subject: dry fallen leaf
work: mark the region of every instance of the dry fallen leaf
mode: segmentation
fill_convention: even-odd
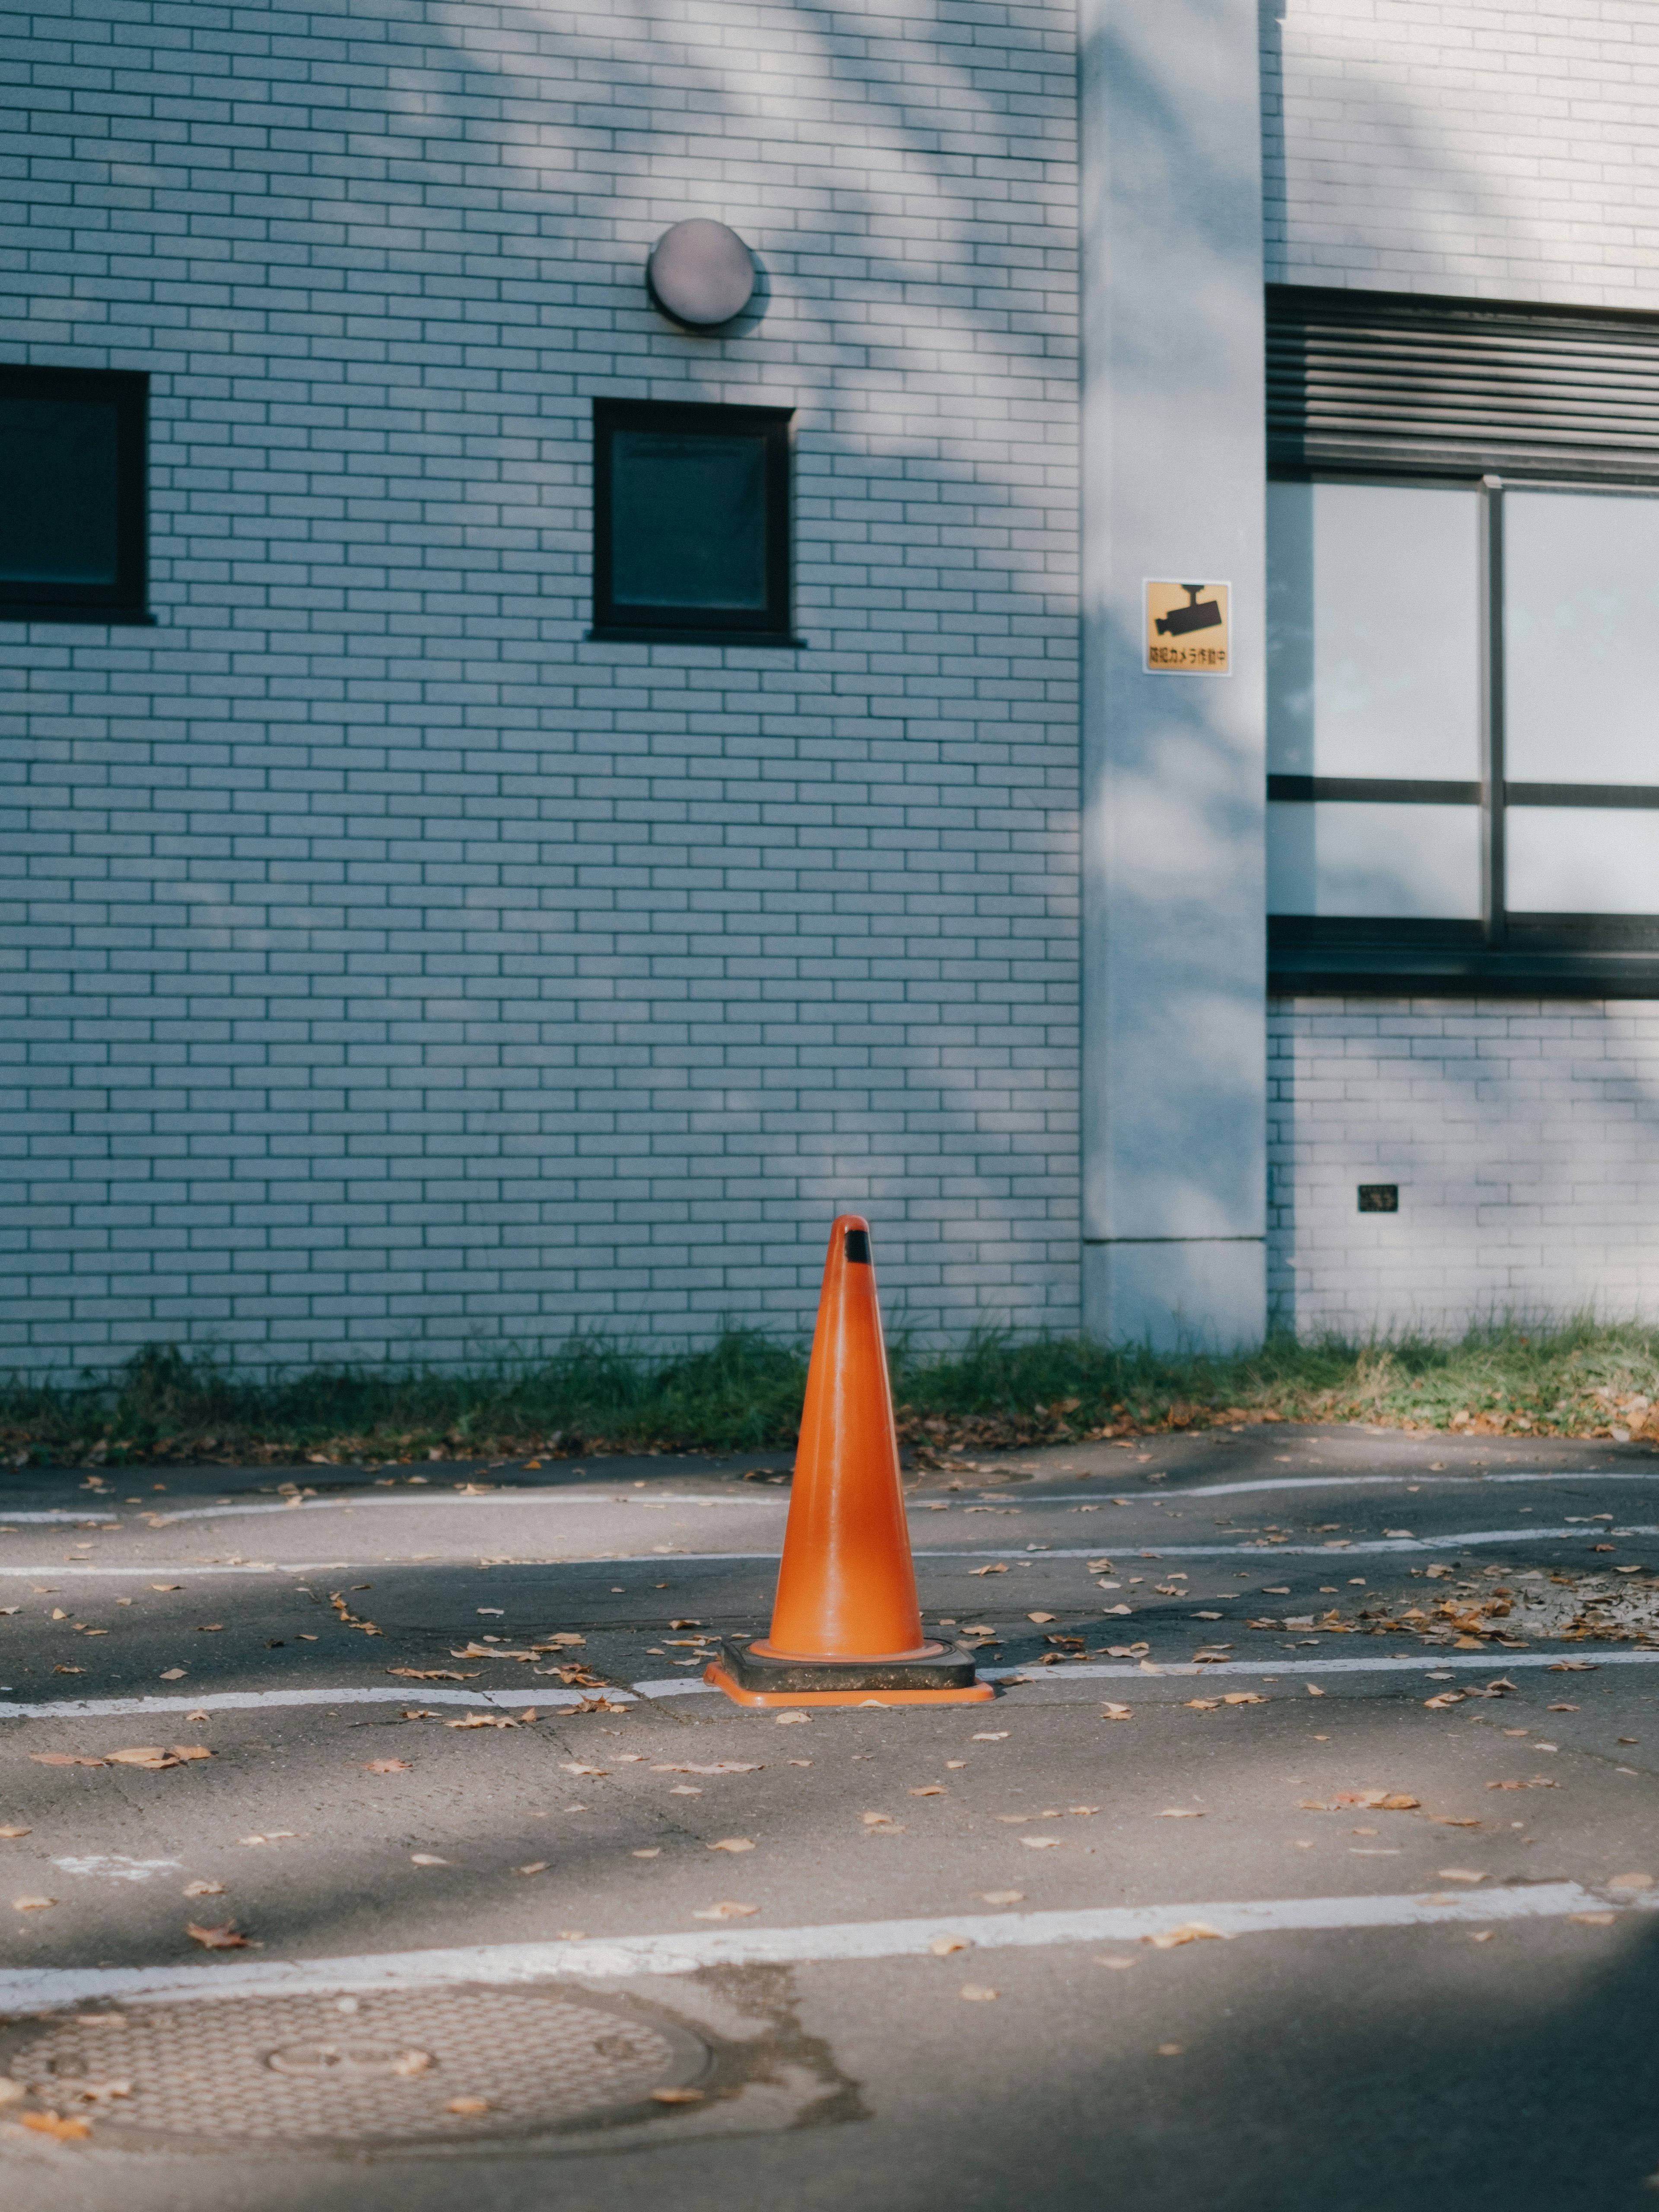
[[[33,1832],[28,1826],[16,1824],[0,1826],[0,1839],[17,1839],[27,1835]]]
[[[181,1893],[188,1898],[193,1898],[224,1894],[227,1887],[224,1883],[204,1879],[197,1879],[185,1886]]]
[[[1440,1693],[1424,1701],[1424,1709],[1436,1711],[1449,1710],[1456,1704],[1464,1700],[1462,1693],[1453,1691]]]
[[[1133,1717],[1133,1709],[1126,1705],[1109,1701],[1103,1705],[1103,1716],[1109,1720],[1117,1721],[1127,1720]]]
[[[810,1722],[811,1715],[796,1710],[777,1713],[775,1717],[776,1724],[785,1725],[796,1724],[805,1724]]]
[[[516,1867],[513,1870],[514,1874],[522,1876],[532,1876],[546,1870],[550,1862],[535,1862]]]
[[[713,1842],[706,1846],[708,1850],[737,1854],[748,1851],[756,1847],[753,1839],[740,1838],[729,1838]]]
[[[379,1759],[365,1763],[364,1770],[372,1773],[382,1774],[410,1772],[414,1770],[410,1763],[399,1759],[390,1758]]]
[[[1050,1612],[1030,1612],[1026,1617],[1034,1623],[1044,1624],[1052,1622],[1056,1617]]]
[[[963,1984],[959,1994],[963,2000],[973,2002],[984,2002],[995,2000],[1000,1994],[997,1990],[987,1986],[974,1984]]]
[[[996,1564],[969,1571],[973,1576],[981,1577],[1009,1571],[1008,1566],[1002,1564]]]
[[[1180,1947],[1201,1940],[1228,1940],[1223,1933],[1201,1922],[1193,1921],[1182,1923],[1173,1929],[1145,1936],[1140,1940],[1153,1948],[1163,1949]]]
[[[1010,1905],[1024,1901],[1024,1893],[1015,1889],[1002,1889],[979,1893],[983,1901],[996,1905]]]
[[[1201,1812],[1189,1808],[1165,1808],[1154,1817],[1184,1818],[1195,1818],[1205,1817]]]
[[[942,1796],[949,1793],[942,1785],[927,1785],[911,1789],[907,1792],[910,1796],[920,1798]]]
[[[1224,1693],[1222,1703],[1228,1706],[1262,1704],[1270,1701],[1263,1693],[1235,1692]]]
[[[150,1584],[150,1589],[155,1591],[164,1592],[175,1592],[181,1589],[183,1585],[174,1584]]]
[[[697,2089],[687,2087],[659,2087],[650,2092],[651,2100],[664,2105],[674,2105],[692,2104],[702,2101],[703,2093]]]
[[[89,2137],[92,2131],[88,2121],[76,2118],[64,2118],[53,2110],[42,2112],[30,2112],[20,2116],[21,2125],[58,2140],[79,2140]]]
[[[711,1775],[753,1772],[764,1770],[760,1763],[720,1760],[708,1763],[656,1763],[650,1767],[652,1772]],[[565,1770],[572,1772],[599,1771],[602,1770],[585,1769],[571,1766]]]
[[[1619,1916],[1611,1911],[1602,1912],[1582,1912],[1569,1914],[1568,1919],[1577,1924],[1594,1926],[1607,1926],[1613,1924]]]
[[[190,1762],[210,1759],[214,1754],[208,1747],[198,1745],[174,1745],[168,1747],[168,1753],[171,1758],[180,1762]]]
[[[106,1762],[101,1758],[62,1753],[44,1753],[27,1755],[33,1762],[57,1766],[76,1766],[102,1767]]]
[[[251,1947],[251,1939],[238,1931],[234,1921],[228,1921],[217,1927],[204,1927],[194,1923],[187,1923],[186,1931],[189,1936],[205,1948],[215,1950]]]
[[[694,1910],[691,1917],[707,1920],[721,1920],[753,1916],[759,1913],[759,1905],[728,1901],[719,1902],[707,1908]]]
[[[518,1721],[506,1716],[469,1714],[464,1717],[447,1719],[444,1724],[450,1729],[511,1729],[519,1726]]]
[[[411,1856],[411,1863],[422,1866],[446,1866],[453,1863],[441,1856],[427,1853],[413,1853]]]
[[[1627,1873],[1610,1877],[1606,1886],[1610,1889],[1620,1891],[1641,1891],[1653,1887],[1655,1878],[1644,1873]]]
[[[1442,1880],[1453,1880],[1471,1884],[1480,1883],[1486,1879],[1485,1871],[1455,1868],[1446,1868],[1437,1870],[1437,1878]]]
[[[447,2112],[463,2117],[476,2117],[488,2112],[491,2108],[489,2100],[481,2097],[463,2095],[447,2100],[443,2108]]]
[[[1164,2043],[1157,2046],[1158,2055],[1170,2057],[1182,2055],[1184,2046],[1173,2043]]]
[[[1034,1849],[1044,1849],[1059,1847],[1061,1839],[1050,1836],[1022,1835],[1018,1840],[1024,1846]]]
[[[593,1765],[575,1762],[561,1762],[562,1771],[575,1775],[607,1778],[609,1771]],[[679,1770],[658,1770],[662,1771],[683,1771]]]
[[[661,1846],[632,1850],[631,1856],[637,1859],[653,1859],[661,1855]]]
[[[181,1680],[185,1677],[188,1671],[181,1668],[174,1668],[162,1671],[158,1679],[169,1681]]]
[[[178,1765],[179,1761],[161,1747],[143,1747],[120,1750],[107,1754],[108,1764],[134,1766],[147,1771],[158,1771]]]
[[[952,1935],[942,1935],[931,1939],[928,1948],[931,1954],[935,1956],[943,1957],[973,1948],[972,1940]]]
[[[477,1671],[468,1674],[441,1669],[422,1669],[408,1667],[392,1667],[386,1669],[388,1674],[407,1679],[428,1681],[462,1681],[478,1679]]]
[[[48,1909],[57,1905],[58,1900],[49,1896],[25,1895],[14,1898],[12,1901],[14,1909],[19,1911],[30,1911]]]

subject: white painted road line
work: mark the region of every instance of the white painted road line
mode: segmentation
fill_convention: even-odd
[[[538,1681],[513,1693],[501,1689],[459,1690],[416,1683],[401,1689],[380,1686],[213,1692],[189,1698],[151,1696],[98,1699],[64,1699],[36,1703],[0,1702],[0,1720],[46,1720],[175,1715],[186,1713],[390,1703],[417,1706],[423,1704],[486,1708],[519,1714],[532,1707],[564,1710],[581,1705],[592,1692],[563,1688],[548,1688]],[[632,1704],[635,1698],[629,1690],[607,1687],[601,1694],[616,1704]]]
[[[224,1961],[208,1966],[65,1969],[17,1969],[0,1972],[0,2009],[11,2013],[97,2001],[220,1999],[242,1995],[372,1990],[463,1983],[517,1983],[569,1977],[592,1979],[691,1973],[708,1967],[927,1957],[935,1939],[957,1935],[981,1951],[1140,1941],[1199,1921],[1221,1937],[1552,1919],[1589,1910],[1633,1913],[1639,1906],[1613,1906],[1572,1881],[1471,1893],[1315,1898],[926,1918],[768,1929],[753,1929],[476,1947],[314,1960]]]
[[[1659,1483],[1659,1462],[1653,1470],[1571,1469],[1471,1474],[1418,1471],[1394,1474],[1284,1476],[1158,1492],[1158,1501],[1169,1497],[1203,1498],[1282,1491],[1368,1486],[1407,1487],[1414,1490],[1443,1489],[1454,1485],[1527,1484],[1566,1481]],[[1155,1502],[1152,1492],[1140,1492],[1142,1502]],[[1037,1502],[1022,1498],[1021,1504]]]
[[[762,1490],[739,1494],[659,1493],[649,1500],[607,1492],[530,1489],[470,1494],[438,1491],[426,1496],[374,1497],[361,1492],[343,1498],[307,1498],[288,1503],[252,1502],[198,1507],[146,1509],[143,1513],[100,1519],[95,1513],[60,1510],[0,1511],[0,1528],[46,1524],[96,1528],[112,1534],[117,1522],[124,1532],[167,1527],[179,1522],[225,1518],[293,1515],[321,1511],[445,1506],[468,1509],[495,1505],[626,1506],[659,1511],[671,1507],[725,1508],[787,1504]]]
[[[1180,1557],[1213,1559],[1243,1556],[1264,1567],[1288,1557],[1316,1557],[1332,1563],[1366,1556],[1457,1553],[1474,1547],[1562,1542],[1589,1544],[1607,1538],[1659,1538],[1659,1524],[1613,1526],[1467,1531],[1423,1538],[1359,1540],[1315,1545],[1270,1544],[1199,1545],[1159,1542],[1155,1548],[1137,1543],[1113,1545],[1104,1540],[1091,1547],[1008,1546],[994,1548],[915,1550],[917,1561],[971,1559],[1027,1562],[1102,1558],[1115,1552],[1120,1558],[1159,1560]],[[245,1563],[221,1565],[179,1565],[153,1560],[129,1567],[99,1566],[68,1561],[0,1566],[0,1577],[32,1578],[40,1576],[129,1578],[161,1573],[198,1577],[344,1571],[368,1562]],[[665,1546],[648,1553],[610,1552],[534,1560],[496,1559],[488,1562],[492,1573],[508,1567],[553,1568],[581,1565],[732,1564],[779,1564],[780,1552],[704,1553],[678,1551]],[[466,1561],[419,1562],[379,1559],[372,1563],[383,1568],[434,1565],[453,1569]]]
[[[404,1689],[380,1686],[216,1692],[185,1697],[145,1696],[0,1703],[0,1721],[183,1715],[191,1712],[264,1710],[385,1703],[484,1707],[518,1714],[527,1708],[568,1710],[581,1705],[593,1692],[549,1687],[534,1680],[523,1688],[463,1690],[416,1683]],[[1063,1686],[1067,1681],[1108,1679],[1145,1681],[1158,1675],[1196,1679],[1243,1674],[1258,1678],[1404,1673],[1427,1679],[1434,1673],[1553,1668],[1563,1664],[1561,1646],[1531,1653],[1504,1651],[1469,1655],[1425,1651],[1416,1656],[1243,1660],[1201,1663],[1171,1660],[1132,1663],[1070,1663],[1054,1668],[1013,1666],[977,1669],[978,1680],[994,1684]],[[617,1703],[721,1692],[690,1673],[603,1687],[602,1695]],[[1633,1650],[1596,1648],[1592,1668],[1659,1663],[1659,1649]]]
[[[977,1680],[1007,1687],[1021,1684],[1061,1686],[1070,1680],[1109,1680],[1146,1681],[1158,1676],[1194,1678],[1230,1675],[1270,1679],[1289,1676],[1407,1673],[1423,1677],[1448,1669],[1490,1673],[1514,1668],[1559,1667],[1563,1662],[1564,1647],[1526,1654],[1504,1650],[1473,1656],[1425,1650],[1418,1656],[1304,1660],[1286,1658],[1206,1662],[1147,1660],[1133,1663],[1064,1663],[1050,1668],[1037,1664],[975,1669]],[[641,1698],[656,1698],[701,1692],[724,1694],[699,1678],[636,1680],[631,1686]],[[1597,1648],[1591,1667],[1659,1663],[1659,1649],[1631,1650]],[[1567,1653],[1581,1653],[1585,1646],[1565,1646]]]
[[[763,1488],[728,1494],[662,1493],[646,1498],[590,1489],[517,1488],[477,1493],[437,1491],[423,1496],[374,1497],[359,1491],[344,1497],[146,1509],[142,1514],[114,1516],[124,1533],[201,1520],[401,1508],[520,1506],[591,1507],[630,1506],[637,1510],[660,1510],[670,1507],[719,1509],[787,1506],[787,1496]],[[1157,1504],[1174,1496],[1194,1498],[1358,1487],[1422,1490],[1502,1484],[1516,1485],[1561,1482],[1659,1484],[1659,1462],[1652,1471],[1600,1469],[1453,1474],[1418,1471],[1391,1474],[1284,1476],[1138,1493],[1134,1503]],[[0,1511],[0,1528],[29,1526],[77,1526],[113,1532],[112,1522],[94,1509]],[[1017,1510],[1045,1507],[1077,1510],[1075,1497],[1064,1493],[1020,1496]],[[909,1509],[917,1512],[939,1510],[918,1500]]]
[[[1417,1656],[1322,1660],[1261,1660],[1195,1662],[1146,1660],[1132,1664],[1066,1663],[1051,1668],[1041,1665],[976,1670],[980,1680],[1002,1684],[1058,1682],[1072,1679],[1146,1680],[1158,1675],[1206,1678],[1230,1674],[1271,1678],[1283,1675],[1411,1673],[1425,1677],[1447,1669],[1481,1672],[1559,1667],[1565,1656],[1579,1656],[1587,1647],[1578,1644],[1528,1653],[1504,1650],[1472,1656],[1425,1650]],[[1590,1667],[1659,1663],[1659,1649],[1630,1650],[1593,1648],[1598,1652]],[[635,1684],[641,1694],[649,1694],[647,1685]]]

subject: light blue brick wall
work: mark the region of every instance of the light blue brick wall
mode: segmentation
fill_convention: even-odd
[[[247,1361],[393,1355],[452,1361],[556,1340],[580,1323],[667,1341],[708,1334],[722,1316],[791,1328],[811,1317],[827,1218],[842,1206],[871,1213],[890,1316],[927,1332],[1076,1323],[1074,33],[1070,8],[945,0],[810,9],[700,0],[672,9],[364,3],[345,12],[64,0],[5,18],[0,360],[151,372],[154,629],[3,625],[4,1353],[33,1369],[106,1364],[149,1339],[219,1343]],[[798,410],[798,652],[587,643],[588,404],[599,394],[739,400]],[[730,221],[763,263],[765,310],[728,340],[679,336],[648,307],[640,275],[653,238],[690,213]]]

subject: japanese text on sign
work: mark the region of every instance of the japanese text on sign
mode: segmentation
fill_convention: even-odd
[[[1230,674],[1230,586],[1224,581],[1189,582],[1148,579],[1146,582],[1145,670],[1148,672],[1178,672],[1222,675]]]

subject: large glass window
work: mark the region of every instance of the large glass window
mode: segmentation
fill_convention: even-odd
[[[790,631],[788,413],[783,410],[599,400],[594,409],[594,635],[650,641],[785,642]]]
[[[1565,981],[1573,958],[1659,950],[1659,491],[1538,483],[1310,474],[1270,486],[1268,515],[1269,903],[1279,947],[1347,944],[1373,977],[1394,963],[1406,985],[1415,971],[1497,975],[1523,960],[1556,962]]]
[[[145,459],[146,378],[133,373],[42,369],[0,366],[0,620],[115,621],[143,619],[145,592]]]

